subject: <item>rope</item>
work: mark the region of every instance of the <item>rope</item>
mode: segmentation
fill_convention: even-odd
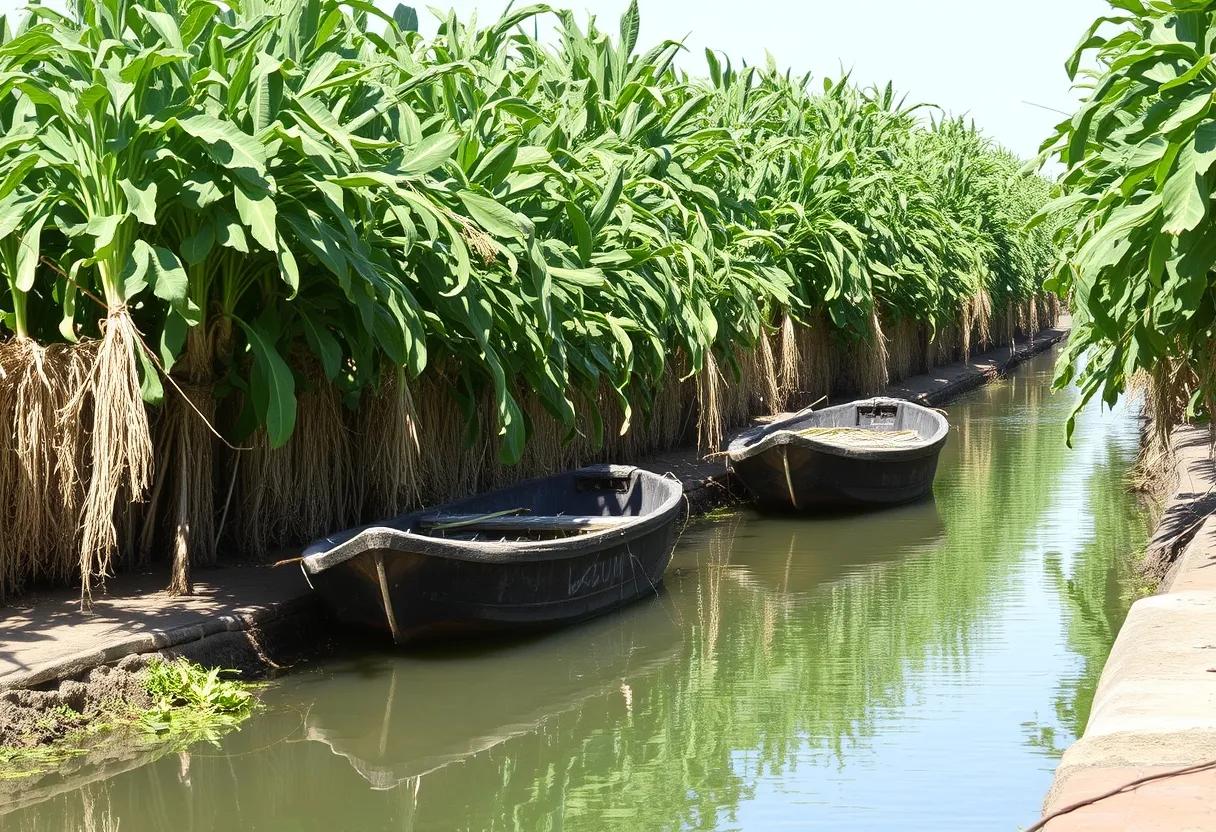
[[[1155,774],[1143,777],[1096,796],[1072,803],[1042,818],[1023,832],[1038,832],[1046,827],[1050,822],[1063,816],[1121,794],[1129,792],[1145,784],[1159,780],[1183,776],[1209,770],[1216,770],[1216,759],[1183,768]]]

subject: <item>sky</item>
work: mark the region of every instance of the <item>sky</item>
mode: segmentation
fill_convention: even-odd
[[[1063,65],[1091,22],[1111,9],[1105,0],[1021,0],[1015,3],[986,0],[818,0],[640,0],[642,48],[664,39],[685,39],[689,51],[682,60],[683,68],[698,75],[705,72],[704,49],[712,48],[749,63],[764,63],[766,50],[783,66],[819,77],[839,77],[842,67],[863,85],[891,82],[912,101],[936,104],[952,114],[969,116],[990,136],[1025,158],[1035,157],[1041,143],[1066,116],[1042,107],[1073,113],[1077,101]],[[629,0],[552,0],[557,5],[595,14],[601,27],[613,33]],[[475,10],[483,21],[497,18],[507,3],[502,0],[443,0],[463,17]],[[434,18],[419,4],[422,31],[434,33]],[[376,0],[386,10],[396,5],[392,0]]]
[[[1075,109],[1076,97],[1062,66],[1089,24],[1110,9],[1105,0],[1020,0],[1016,3],[980,0],[814,0],[639,0],[641,15],[640,44],[644,49],[664,39],[684,39],[688,49],[680,61],[684,69],[697,75],[705,72],[704,50],[708,47],[727,53],[735,62],[763,63],[770,52],[779,65],[820,78],[840,76],[842,68],[864,85],[891,82],[912,101],[936,104],[952,114],[968,116],[990,136],[1025,158],[1032,158],[1058,122]],[[601,27],[614,33],[628,0],[552,0],[551,4],[597,15]],[[437,7],[454,7],[463,18],[475,11],[484,22],[499,16],[507,0],[436,0]],[[424,3],[416,3],[424,33],[434,33],[435,19]],[[23,0],[0,0],[0,13],[9,14],[25,5]],[[374,0],[381,8],[392,10],[396,0]]]

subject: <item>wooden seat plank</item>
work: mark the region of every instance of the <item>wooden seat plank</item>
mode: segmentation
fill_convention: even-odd
[[[634,516],[549,516],[533,515],[486,517],[473,514],[436,514],[423,517],[418,522],[419,527],[438,530],[522,532],[590,531],[617,528],[637,522],[641,518]]]

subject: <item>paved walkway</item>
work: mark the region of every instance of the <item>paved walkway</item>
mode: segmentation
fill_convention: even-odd
[[[26,599],[22,605],[0,609],[0,689],[32,686],[62,679],[131,654],[177,647],[227,632],[243,631],[306,608],[313,602],[300,570],[293,566],[277,568],[252,566],[197,571],[194,597],[172,598],[161,591],[167,580],[166,574],[122,575],[109,581],[109,594],[98,598],[91,616],[79,612],[77,591],[67,590]],[[1059,327],[1019,343],[1015,350],[1005,347],[964,362],[935,369],[932,373],[907,379],[889,389],[889,395],[936,405],[983,383],[1063,338],[1069,325],[1065,320]],[[730,488],[724,456],[704,461],[694,449],[657,456],[644,466],[659,473],[673,473],[683,481],[695,511],[721,505]]]
[[[1182,428],[1173,437],[1179,480],[1149,550],[1172,552],[1185,544],[1159,595],[1135,602],[1120,632],[1101,677],[1085,734],[1063,756],[1044,809],[1045,814],[1094,798],[1136,780],[1216,760],[1216,516],[1212,515],[1216,476],[1206,428]],[[1067,814],[1045,826],[1049,832],[1179,832],[1216,830],[1216,770],[1156,780]]]
[[[164,593],[166,574],[121,575],[109,582],[109,594],[97,597],[91,614],[80,613],[78,589],[40,594],[12,607],[0,607],[0,690],[12,687],[26,687],[61,679],[128,655],[175,647],[221,632],[247,630],[283,614],[309,591],[299,567],[249,567],[197,570],[194,596],[175,598]]]

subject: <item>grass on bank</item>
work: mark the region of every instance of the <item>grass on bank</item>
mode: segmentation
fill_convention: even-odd
[[[161,745],[167,750],[182,749],[203,740],[217,745],[222,735],[240,725],[258,706],[254,684],[222,678],[237,671],[216,668],[209,670],[185,659],[164,660],[156,659],[140,672],[152,704],[144,708],[120,701],[102,702],[100,715],[92,717],[65,705],[49,709],[37,724],[40,736],[49,736],[55,739],[23,745],[0,745],[0,780],[24,778],[45,772],[71,759],[89,753],[99,735],[124,730],[132,742]]]

